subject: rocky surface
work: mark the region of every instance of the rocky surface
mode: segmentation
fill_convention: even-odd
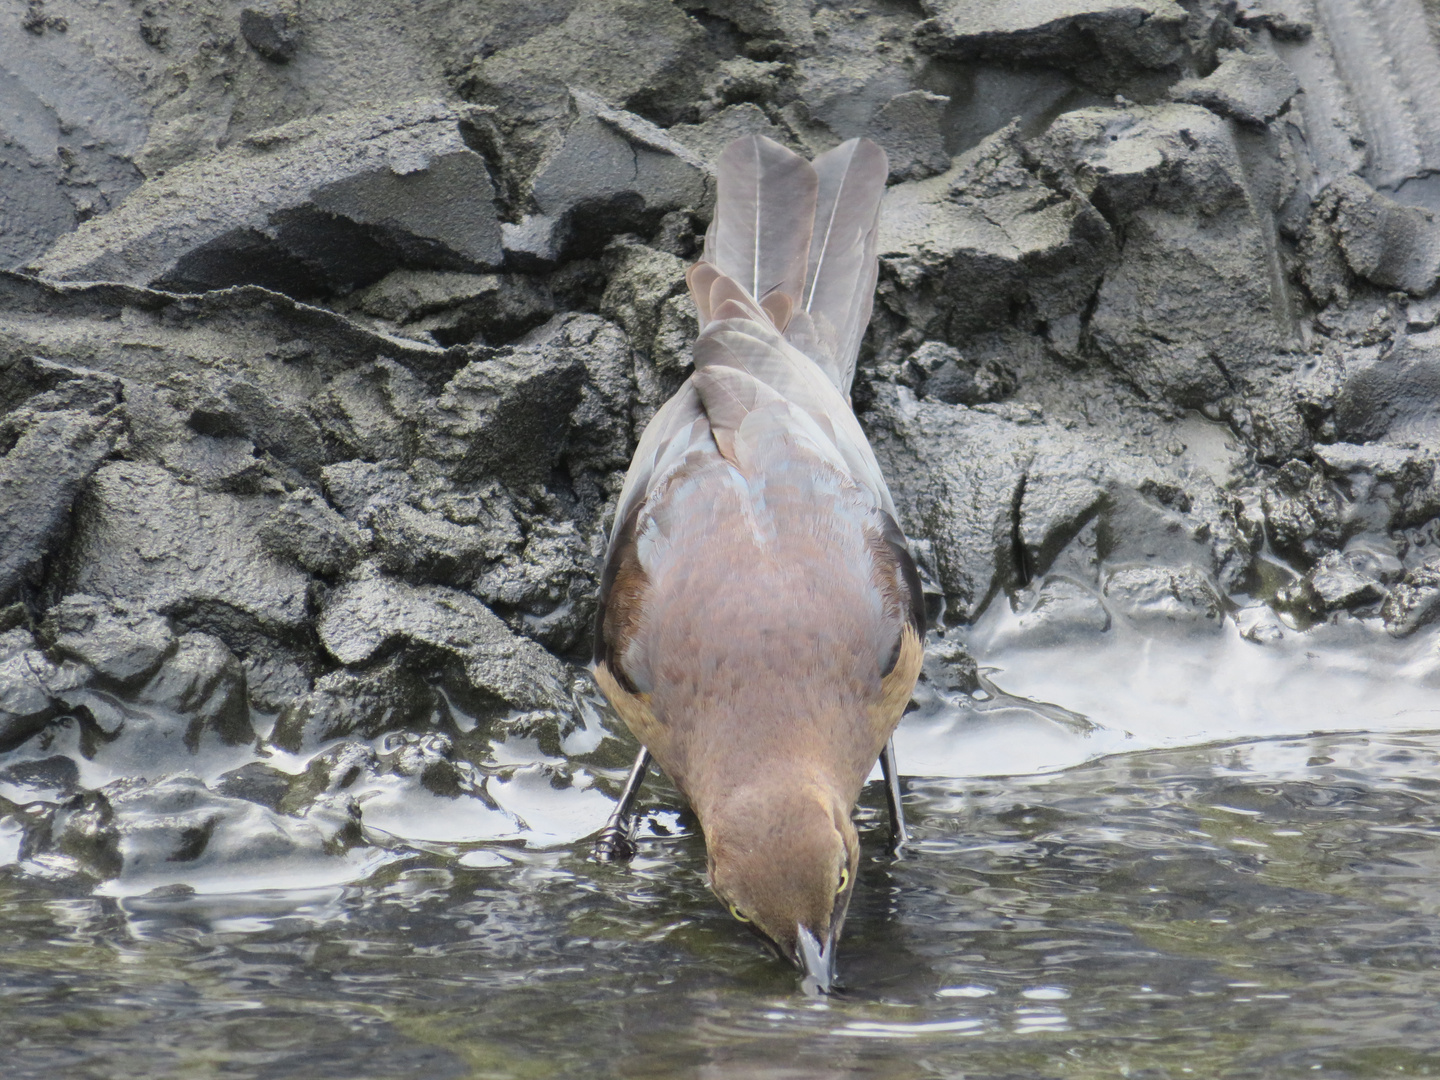
[[[137,188],[114,212],[91,220],[58,241],[33,267],[41,275],[61,280],[118,281],[193,293],[238,284],[261,284],[299,297],[330,293],[369,284],[400,265],[443,270],[486,270],[502,262],[493,186],[483,158],[463,142],[456,111],[440,103],[419,102],[383,111],[341,113],[291,122],[252,136],[216,155],[178,165]]]
[[[1440,595],[1440,107],[1440,30],[1375,2],[1244,7],[1201,0],[1093,0],[753,3],[748,0],[477,0],[426,8],[391,3],[249,6],[222,0],[140,6],[51,1],[0,7],[0,192],[0,817],[21,822],[27,872],[105,879],[122,892],[331,865],[329,881],[353,877],[398,843],[495,838],[575,840],[605,802],[591,784],[623,761],[582,673],[609,515],[639,430],[684,377],[695,326],[682,281],[713,209],[713,159],[731,137],[756,130],[809,154],[866,134],[890,152],[877,305],[853,395],[927,575],[940,618],[924,677],[949,694],[979,690],[983,678],[962,646],[967,626],[1004,604],[1014,613],[989,648],[1060,648],[1114,634],[1238,635],[1256,649],[1324,625],[1410,651],[1409,677],[1435,685]]]

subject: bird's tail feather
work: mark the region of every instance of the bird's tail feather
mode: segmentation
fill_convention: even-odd
[[[722,274],[736,281],[758,302],[779,291],[789,297],[793,307],[798,307],[805,283],[819,180],[811,164],[774,141],[754,134],[731,142],[717,163],[719,197],[714,218],[706,237],[704,258]]]
[[[851,140],[809,162],[770,139],[752,135],[733,141],[718,161],[719,200],[705,243],[703,261],[691,269],[688,279],[702,327],[717,318],[762,318],[819,366],[842,394],[849,395],[856,355],[871,313],[877,270],[876,253],[879,207],[888,168],[885,152],[869,140]]]
[[[871,316],[878,268],[876,253],[880,205],[888,172],[886,152],[870,140],[851,140],[816,158],[813,165],[818,177],[817,210],[812,232],[802,310],[808,316],[818,339],[833,336],[824,350],[811,350],[799,339],[803,324],[787,335],[807,355],[827,351],[834,368],[827,372],[843,393],[849,393],[860,343]]]

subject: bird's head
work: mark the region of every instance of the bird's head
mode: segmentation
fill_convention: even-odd
[[[829,993],[834,980],[835,952],[858,869],[859,841],[845,799],[824,786],[791,780],[738,788],[702,818],[707,844],[711,887],[730,912],[804,972],[803,986],[808,993]]]

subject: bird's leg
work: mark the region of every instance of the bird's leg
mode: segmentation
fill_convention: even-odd
[[[885,784],[887,806],[891,825],[891,852],[899,857],[910,840],[905,823],[901,795],[900,781],[893,739],[888,740],[881,754],[880,761]]]
[[[634,826],[633,808],[651,759],[648,749],[642,746],[633,764],[616,807],[595,841],[594,852],[597,859],[602,862],[628,861],[635,855],[635,848],[631,838]]]

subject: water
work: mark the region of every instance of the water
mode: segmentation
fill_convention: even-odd
[[[642,841],[638,860],[624,868],[592,864],[584,844],[543,851],[491,844],[480,861],[414,850],[360,884],[316,890],[209,896],[174,888],[145,896],[100,897],[13,873],[0,883],[0,1030],[8,1077],[526,1077],[1091,1077],[1348,1077],[1440,1074],[1440,734],[1350,734],[1127,753],[1041,776],[909,782],[915,849],[900,863],[883,856],[880,791],[869,789],[863,811],[866,858],[840,958],[846,993],[824,1002],[798,996],[793,975],[765,957],[705,892],[703,844],[683,826]],[[675,796],[656,784],[652,800],[672,827],[679,825]]]
[[[1440,934],[1436,930],[1440,736],[1325,736],[1129,755],[1038,778],[912,783],[916,851],[900,864],[880,857],[878,799],[866,813],[870,847],[841,960],[850,991],[825,1003],[796,996],[792,976],[762,957],[702,889],[703,849],[694,835],[647,843],[631,868],[596,867],[579,851],[503,852],[503,865],[468,869],[447,858],[413,856],[356,887],[239,897],[178,895],[99,899],[13,878],[0,889],[6,1076],[597,1076],[1390,1076],[1440,1070]]]
[[[704,888],[704,846],[674,789],[652,777],[636,861],[627,866],[596,865],[587,838],[603,821],[632,751],[590,699],[560,734],[511,729],[503,737],[456,713],[447,735],[385,736],[367,749],[370,764],[345,791],[362,806],[366,843],[342,854],[282,845],[283,858],[244,864],[217,854],[150,864],[97,885],[69,874],[63,858],[23,855],[19,808],[0,823],[0,1072],[9,1077],[755,1077],[785,1080],[813,1077],[1389,1077],[1440,1073],[1440,627],[1396,643],[1371,619],[1344,617],[1302,632],[1258,609],[1214,624],[1142,626],[1126,620],[1055,643],[1003,601],[954,637],[977,657],[986,680],[976,693],[932,662],[897,739],[914,842],[903,861],[889,858],[880,785],[868,787],[860,812],[866,854],[840,953],[841,995],[818,1001],[799,994],[796,974],[767,956]],[[67,797],[57,754],[75,762],[81,788],[177,764],[142,752],[165,718],[127,740],[87,746],[76,724],[7,755],[6,797],[42,812]],[[215,749],[186,760],[212,788],[247,761],[302,782],[314,762],[272,750]],[[430,792],[413,779],[445,738],[458,752],[461,795]],[[1258,616],[1272,619],[1259,644],[1240,635]],[[126,850],[166,850],[142,828]],[[226,825],[244,852],[247,811]],[[191,816],[251,805],[199,801]],[[24,788],[25,768],[58,786]],[[175,825],[152,812],[155,837]],[[954,645],[932,638],[932,659]]]

